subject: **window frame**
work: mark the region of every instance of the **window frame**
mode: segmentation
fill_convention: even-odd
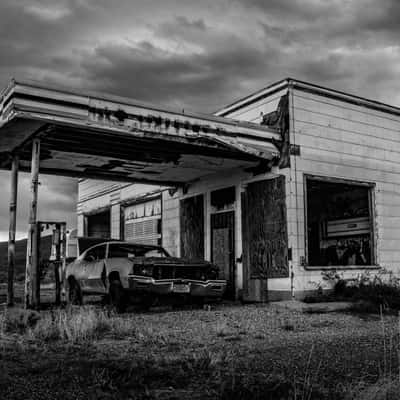
[[[106,256],[108,252],[108,243],[101,243],[93,246],[86,250],[83,254],[82,260],[86,262],[97,262],[97,261],[106,259]],[[85,258],[89,255],[87,254],[90,253],[93,251],[97,250],[102,247],[104,247],[104,257],[102,258],[97,258],[94,260],[88,260]]]
[[[154,216],[142,217],[136,218],[136,220],[151,219],[156,219],[160,221],[158,221],[160,232],[158,240],[158,246],[163,246],[163,218],[164,212],[163,195],[162,197],[163,190],[154,194],[133,198],[126,199],[120,202],[120,231],[119,235],[121,241],[126,241],[125,226],[127,220],[125,212],[128,207],[145,203],[155,200],[160,200],[161,210],[159,216]]]
[[[376,208],[375,195],[376,183],[372,182],[336,177],[316,175],[312,174],[303,174],[304,221],[304,256],[303,260],[300,259],[300,264],[307,270],[347,270],[358,269],[379,269],[380,267],[377,262],[377,248],[376,225]],[[370,237],[372,242],[371,251],[371,257],[372,263],[369,265],[345,265],[329,266],[309,265],[308,234],[308,220],[307,209],[308,211],[307,182],[311,180],[330,183],[346,184],[348,185],[368,187],[368,200],[371,223]]]

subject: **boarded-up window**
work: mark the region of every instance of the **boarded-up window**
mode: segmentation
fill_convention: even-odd
[[[260,181],[249,184],[242,198],[243,249],[243,260],[245,272],[245,279],[249,279],[256,278],[260,279],[288,277],[289,273],[288,265],[287,224],[286,218],[285,179],[283,175],[279,177],[269,180]]]
[[[202,194],[197,196],[191,197],[180,201],[180,227],[181,249],[181,256],[187,258],[200,259],[204,259],[204,198]]]

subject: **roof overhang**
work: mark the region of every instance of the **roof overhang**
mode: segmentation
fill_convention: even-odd
[[[180,112],[129,99],[90,93],[85,94],[33,82],[21,82],[13,80],[0,96],[0,168],[9,169],[12,155],[19,153],[21,170],[30,170],[31,142],[34,137],[41,137],[41,154],[40,169],[42,173],[89,178],[176,185],[186,184],[214,173],[237,169],[258,171],[279,157],[279,152],[273,143],[280,140],[278,132],[263,126],[208,115]]]
[[[319,96],[324,97],[375,110],[398,116],[400,115],[400,107],[384,103],[374,100],[366,98],[353,94],[303,81],[292,78],[286,78],[270,85],[262,89],[240,99],[216,111],[215,114],[220,117],[228,116],[234,112],[271,96],[278,92],[290,87],[299,91],[315,94]]]

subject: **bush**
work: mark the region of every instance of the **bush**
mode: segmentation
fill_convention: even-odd
[[[384,270],[373,277],[368,274],[361,275],[358,280],[342,280],[337,281],[334,287],[334,292],[335,296],[357,302],[361,301],[369,304],[368,309],[375,308],[375,311],[379,311],[379,308],[395,310],[400,310],[400,288],[399,279]]]
[[[323,281],[331,283],[327,286],[333,287],[333,292],[328,292],[319,290],[316,295],[307,296],[303,301],[309,303],[339,301],[352,301],[358,304],[353,308],[360,311],[365,309],[365,312],[378,312],[381,308],[384,310],[400,310],[400,279],[396,277],[392,273],[383,269],[372,277],[368,271],[360,275],[355,279],[345,279],[334,271],[323,274]],[[316,284],[320,290],[323,287],[323,283]]]

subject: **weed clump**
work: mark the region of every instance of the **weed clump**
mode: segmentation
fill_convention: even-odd
[[[0,333],[4,334],[9,333],[24,335],[29,339],[47,342],[54,341],[62,341],[72,343],[82,343],[93,340],[98,339],[107,335],[116,338],[135,335],[136,331],[129,320],[108,312],[89,307],[82,307],[78,309],[70,308],[63,310],[54,310],[50,312],[39,313],[22,310],[15,312],[7,312],[0,316]]]
[[[368,272],[359,275],[353,279],[345,279],[340,275],[334,271],[323,274],[323,280],[330,289],[329,291],[323,291],[323,283],[318,284],[317,294],[308,296],[303,300],[307,303],[338,301],[350,301],[354,302],[354,311],[377,312],[382,308],[384,311],[393,310],[400,311],[400,278],[396,277],[392,272],[383,269],[373,275]]]

